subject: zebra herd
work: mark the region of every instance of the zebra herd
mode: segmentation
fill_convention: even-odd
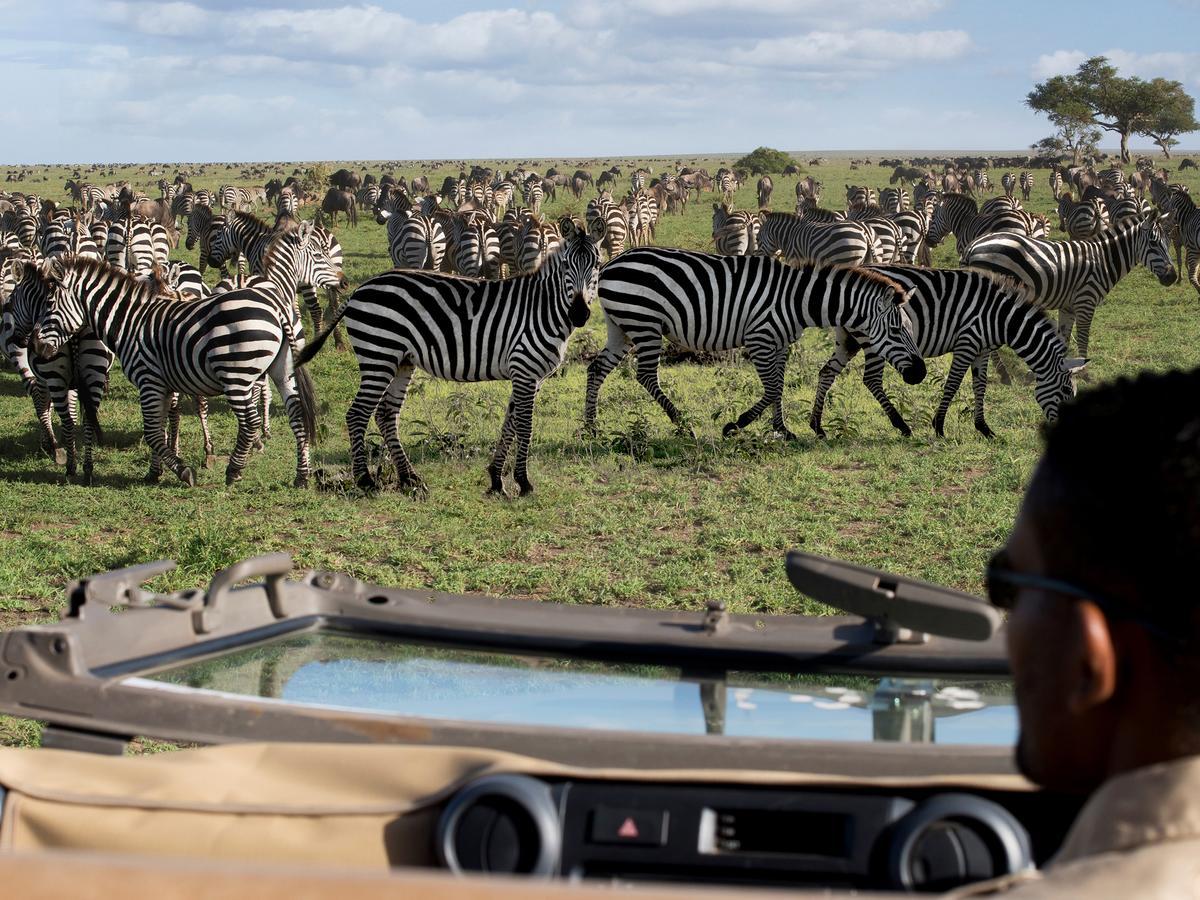
[[[1200,217],[1186,189],[1151,171],[1126,179],[1120,170],[1053,170],[1050,182],[1068,240],[1050,241],[1050,220],[1022,208],[1035,187],[1030,171],[1000,175],[1001,194],[979,204],[976,195],[993,191],[987,171],[934,173],[900,168],[887,188],[847,184],[844,210],[822,208],[822,184],[811,176],[797,179],[795,212],[771,211],[774,180],[763,175],[754,186],[759,209],[738,211],[731,203],[746,177],[735,171],[630,172],[627,193],[615,195],[617,173],[494,172],[477,167],[431,190],[426,178],[361,180],[347,169],[335,174],[320,208],[331,214],[367,208],[383,226],[393,270],[366,280],[343,301],[342,247],[321,213],[310,223],[296,212],[316,199],[294,178],[253,189],[193,190],[182,177],[158,183],[162,196],[152,201],[121,185],[66,184],[77,207],[61,207],[27,194],[0,197],[0,342],[33,398],[45,448],[56,451],[50,409],[61,419],[64,450],[55,457],[76,475],[76,403],[82,407],[84,481],[91,482],[100,406],[114,357],[139,393],[152,482],[167,469],[189,486],[196,476],[179,455],[179,394],[195,396],[210,466],[206,397],[225,396],[239,428],[225,479],[234,483],[269,430],[270,383],[281,396],[297,444],[296,485],[311,479],[310,443],[315,433],[315,390],[306,365],[343,326],[361,370],[359,390],[346,415],[353,478],[366,491],[378,486],[365,449],[368,424],[375,419],[402,487],[426,492],[401,443],[398,420],[415,369],[451,381],[509,380],[513,391],[488,471],[490,491],[504,493],[503,474],[511,455],[518,495],[533,491],[527,468],[535,399],[544,380],[562,365],[571,333],[586,322],[596,297],[606,318],[607,343],[587,368],[584,427],[594,430],[601,384],[632,348],[637,380],[678,428],[689,425],[658,382],[663,340],[696,352],[744,349],[762,384],[762,397],[723,429],[725,434],[747,427],[770,407],[772,430],[791,439],[783,408],[783,374],[790,349],[805,328],[832,329],[835,349],[819,373],[809,426],[821,438],[825,399],[835,379],[861,349],[865,354],[864,382],[897,430],[912,433],[883,388],[885,363],[911,385],[925,379],[926,359],[954,354],[933,424],[941,436],[949,404],[971,370],[977,431],[991,438],[984,411],[989,362],[1006,345],[1031,369],[1036,399],[1049,420],[1074,393],[1074,376],[1085,366],[1094,311],[1120,279],[1139,263],[1170,285],[1186,252],[1189,279],[1200,291]],[[662,215],[680,212],[705,189],[722,195],[713,205],[712,253],[652,246]],[[563,185],[580,199],[588,183],[594,190],[580,216],[546,217],[542,205]],[[931,269],[931,250],[951,234],[963,269]],[[168,260],[184,224],[197,267]],[[306,343],[299,295],[317,336]],[[249,210],[273,205],[277,218],[270,224]],[[210,266],[224,277],[214,289],[203,278]],[[1074,328],[1081,358],[1067,356]],[[1058,310],[1057,329],[1045,316]]]

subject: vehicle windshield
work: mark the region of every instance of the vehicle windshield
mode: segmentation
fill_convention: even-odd
[[[791,676],[731,671],[723,682],[685,676],[678,668],[607,663],[565,658],[479,651],[315,629],[264,644],[126,679],[129,684],[267,699],[298,706],[483,723],[674,734],[705,734],[797,740],[910,741],[961,744],[1009,745],[1015,738],[1015,715],[1008,683],[996,680],[971,682],[851,676]]]

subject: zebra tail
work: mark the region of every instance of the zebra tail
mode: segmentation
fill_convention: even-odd
[[[294,372],[298,396],[301,406],[302,420],[305,433],[310,441],[315,440],[317,425],[317,403],[313,379],[307,369],[296,367]]]
[[[71,341],[71,361],[72,377],[86,423],[91,427],[94,441],[97,445],[103,441],[103,431],[98,418],[98,402],[85,382],[80,367],[80,356],[76,342]]]
[[[353,295],[352,293],[340,306],[333,315],[324,329],[294,355],[294,364],[297,370],[312,360],[322,348],[326,341],[338,326],[348,308],[349,302]]]

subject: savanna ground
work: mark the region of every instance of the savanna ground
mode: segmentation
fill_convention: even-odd
[[[225,488],[222,457],[193,490],[167,479],[153,487],[141,483],[148,462],[133,388],[115,371],[100,416],[106,432],[92,489],[70,484],[39,449],[30,403],[12,372],[0,372],[0,625],[7,627],[57,619],[70,578],[168,556],[180,567],[153,584],[162,590],[202,585],[218,569],[249,555],[281,550],[292,553],[298,568],[325,568],[390,585],[506,595],[535,600],[701,610],[707,599],[725,600],[734,613],[820,613],[827,610],[796,595],[784,577],[784,553],[795,546],[978,592],[986,555],[1005,537],[1038,451],[1041,416],[1030,384],[989,385],[987,418],[999,437],[987,442],[972,427],[969,384],[964,384],[949,416],[946,439],[935,438],[930,424],[950,358],[933,362],[926,383],[909,388],[889,368],[885,384],[916,433],[899,437],[861,383],[861,360],[837,382],[826,412],[827,442],[813,438],[805,425],[818,371],[832,349],[829,336],[813,330],[797,345],[788,367],[785,404],[798,444],[773,439],[766,416],[744,434],[722,440],[720,426],[758,398],[761,384],[744,360],[664,367],[663,386],[697,427],[697,439],[681,437],[633,378],[629,359],[609,378],[601,395],[598,437],[580,433],[586,358],[604,343],[604,317],[597,307],[587,326],[573,336],[567,367],[543,387],[535,415],[531,465],[536,494],[515,502],[487,496],[484,470],[507,402],[508,384],[455,385],[417,376],[402,416],[402,436],[431,493],[425,502],[392,492],[366,497],[350,487],[344,414],[359,380],[353,354],[328,347],[312,363],[321,409],[314,463],[323,470],[322,489],[293,490],[294,442],[278,407],[266,451],[252,458],[242,483]],[[1186,281],[1165,289],[1146,271],[1138,268],[1119,285],[1095,318],[1090,383],[1138,372],[1199,365],[1200,313],[1196,293]],[[367,213],[356,227],[336,226],[352,285],[390,267],[384,230]],[[842,207],[845,183],[885,187],[890,171],[873,165],[851,171],[848,154],[805,169],[824,183],[823,206]],[[663,216],[655,243],[710,250],[712,194],[679,216]],[[191,178],[195,188],[255,184],[294,172],[295,164],[266,165],[263,179],[238,178],[243,166],[209,165]],[[63,184],[76,167],[39,168],[14,188],[66,202]],[[149,167],[118,167],[84,175],[96,184],[124,178],[157,197]],[[353,169],[429,175],[433,186],[460,167],[355,163]],[[0,717],[0,743],[36,743],[37,725]],[[211,420],[219,454],[232,447],[235,422],[218,400]],[[583,161],[594,175],[614,162],[627,174],[640,162],[653,172],[673,170],[675,159]],[[184,414],[183,455],[197,466],[202,453],[197,420]],[[792,210],[796,179],[776,176],[773,208]],[[1046,171],[1038,170],[1031,211],[1053,212]],[[584,203],[563,189],[545,211],[582,215]],[[756,206],[753,180],[735,198],[740,209]],[[952,239],[935,253],[939,267],[954,263]],[[579,161],[543,160],[532,165],[573,171]],[[714,170],[733,158],[684,160]],[[1174,174],[1173,178],[1200,188],[1195,170]],[[175,255],[196,263],[181,245]]]

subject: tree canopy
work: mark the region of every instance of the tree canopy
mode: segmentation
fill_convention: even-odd
[[[1045,113],[1061,132],[1065,122],[1079,128],[1088,124],[1119,135],[1122,162],[1130,162],[1129,138],[1136,133],[1149,136],[1168,154],[1176,136],[1200,128],[1194,117],[1194,101],[1184,90],[1181,82],[1160,78],[1147,81],[1137,77],[1122,77],[1104,56],[1097,56],[1084,61],[1074,74],[1054,76],[1036,85],[1026,98],[1026,104],[1034,110]]]
[[[775,149],[761,146],[734,163],[733,168],[738,169],[748,169],[753,175],[770,174],[782,174],[785,168],[792,165],[796,165],[795,160],[785,153]]]

